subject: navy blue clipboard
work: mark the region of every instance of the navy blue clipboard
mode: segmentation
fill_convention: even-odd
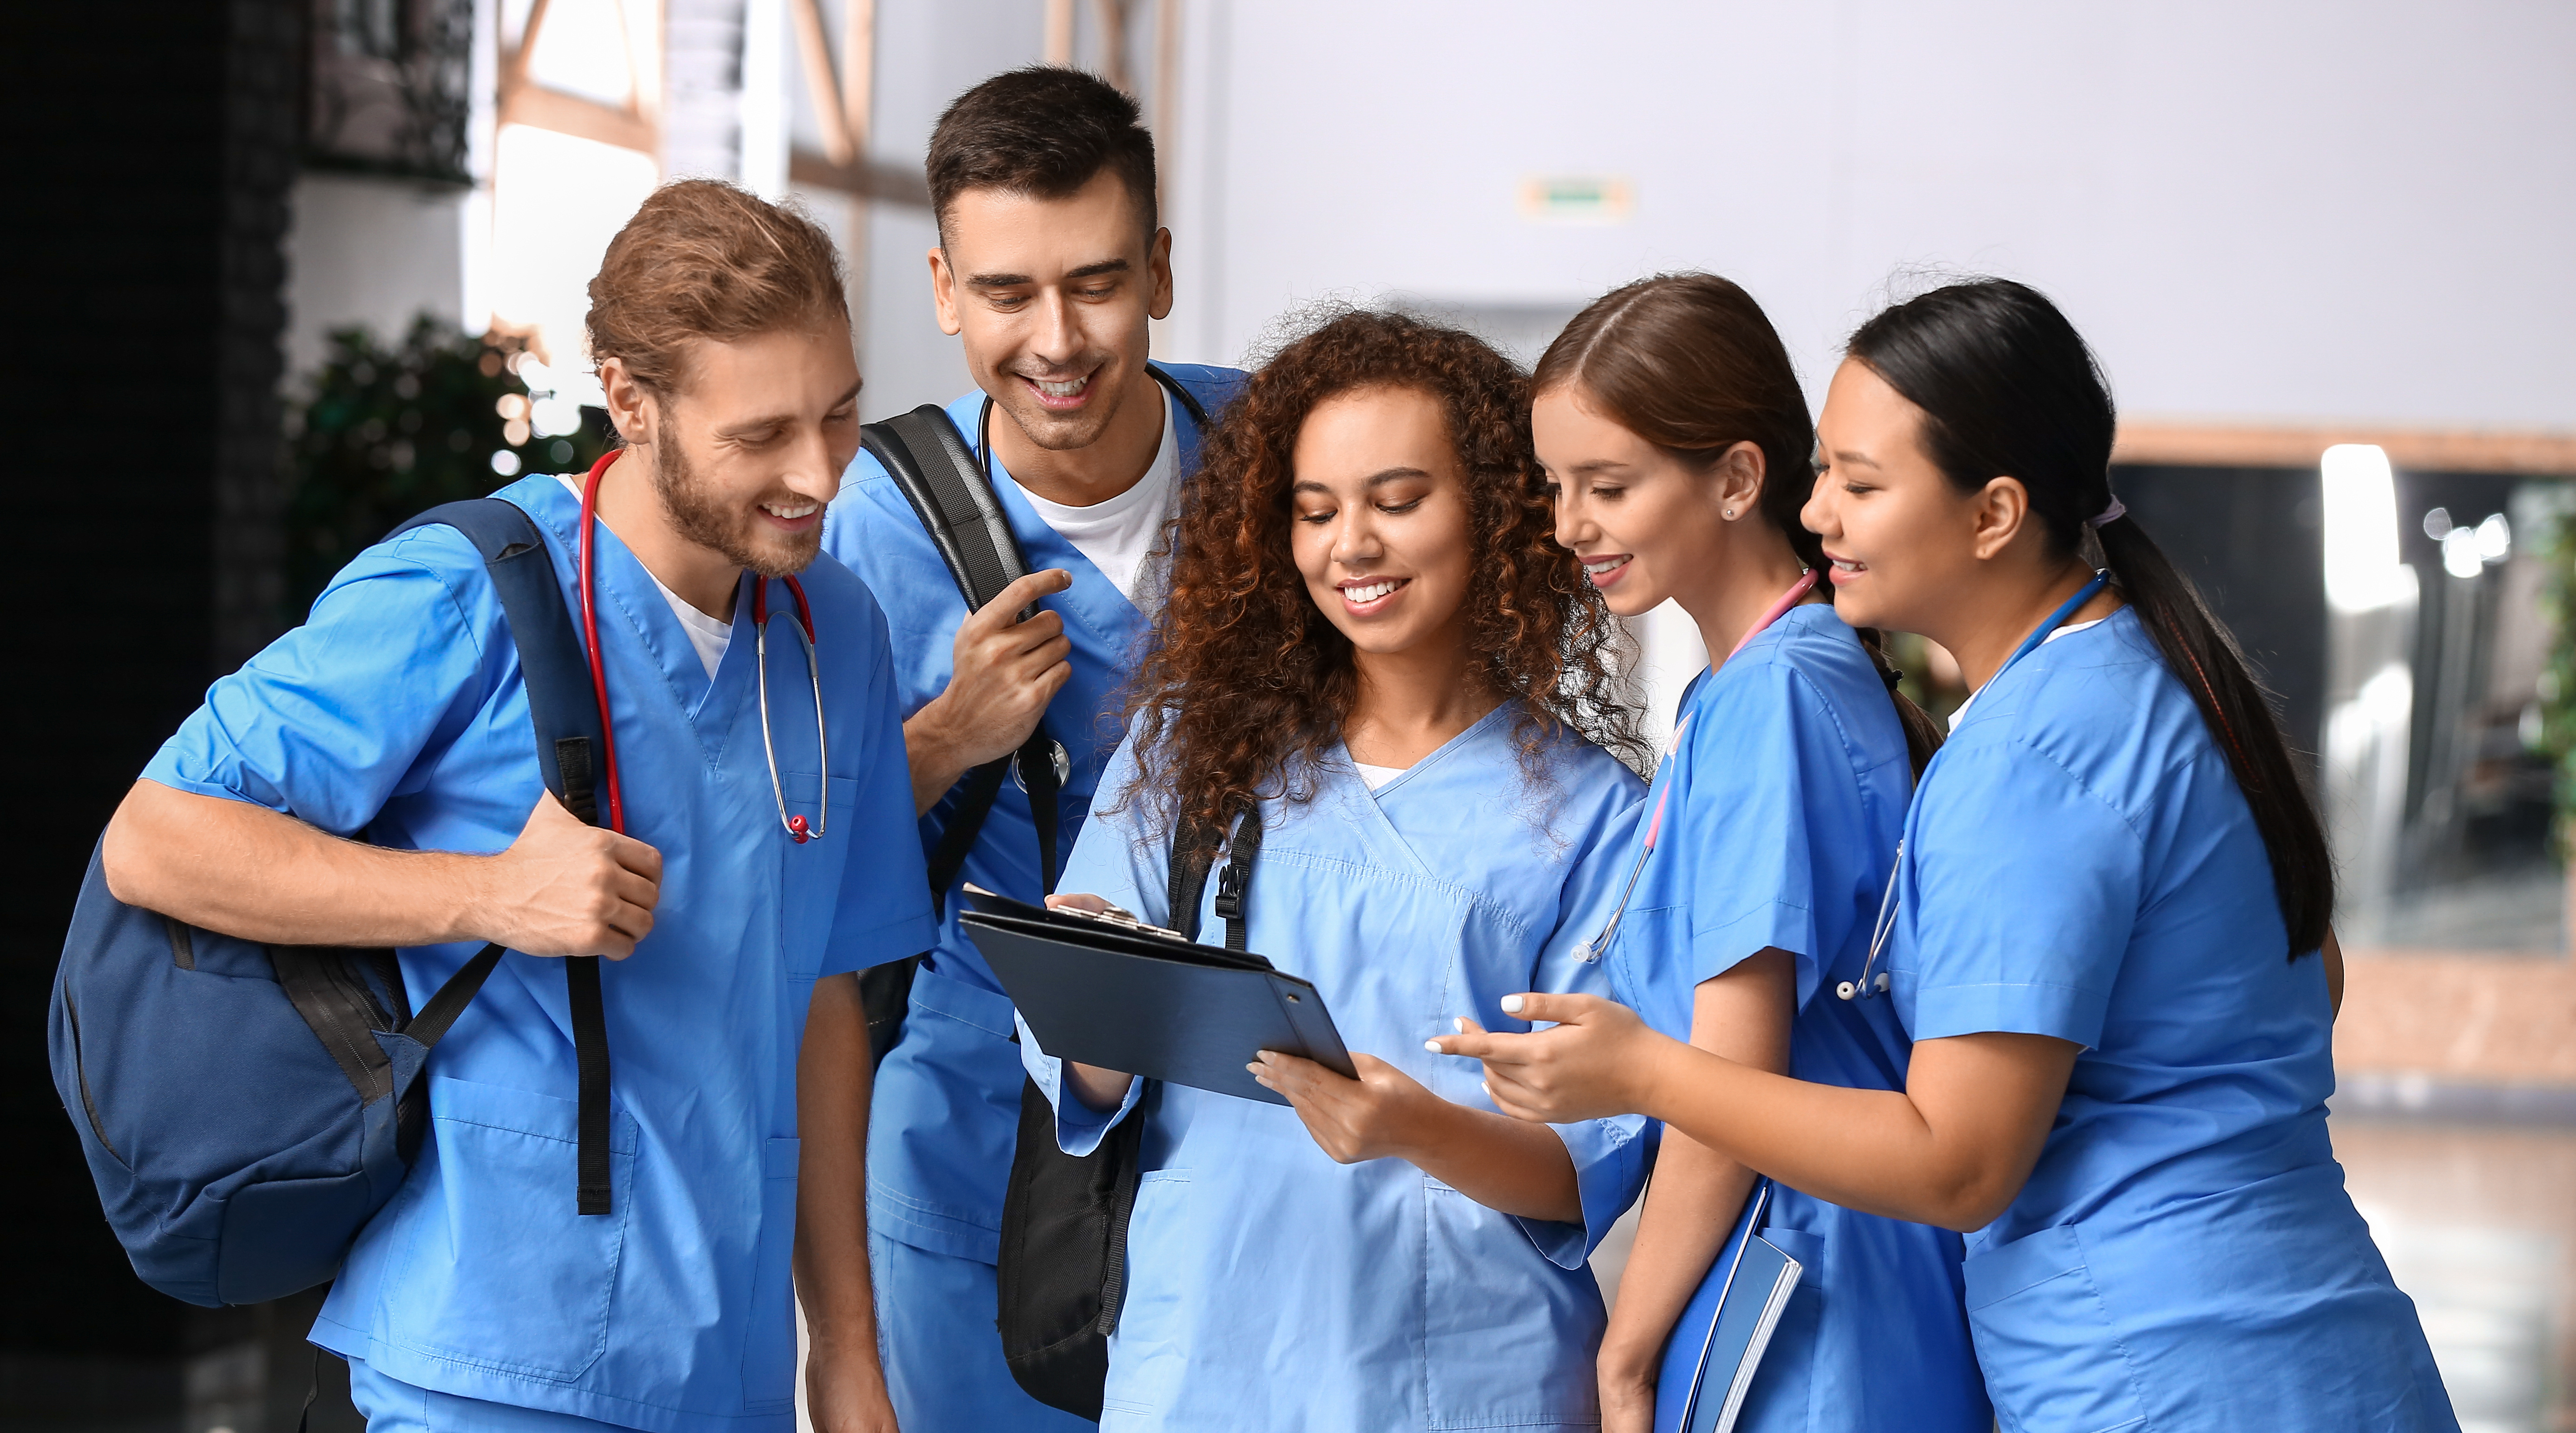
[[[1773,1187],[1768,1179],[1760,1179],[1748,1199],[1728,1241],[1674,1328],[1659,1374],[1654,1423],[1655,1433],[1731,1433],[1762,1357],[1802,1273],[1801,1264],[1761,1236]]]
[[[1263,1050],[1300,1055],[1353,1079],[1357,1073],[1320,994],[1310,982],[1275,970],[1265,958],[1183,940],[1177,933],[1031,905],[970,888],[961,922],[1046,1053],[1081,1063],[1283,1106],[1289,1101],[1256,1083],[1245,1067]]]

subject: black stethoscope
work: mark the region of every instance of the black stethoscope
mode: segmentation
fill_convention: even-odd
[[[1841,981],[1836,988],[1837,997],[1846,1001],[1863,1000],[1888,991],[1891,982],[1889,972],[1878,972],[1873,982],[1871,972],[1892,931],[1898,907],[1895,897],[1904,857],[1905,842],[1900,838],[1859,981]],[[2060,606],[2047,620],[2035,628],[1997,671],[1996,677],[2048,639],[2078,610],[2106,586],[2110,576],[2108,570],[2097,570],[2091,581]]]
[[[782,578],[794,603],[797,632],[803,647],[815,700],[820,787],[817,820],[809,825],[804,816],[787,812],[772,738],[766,676],[766,640],[769,613],[766,596],[769,579],[756,576],[752,600],[760,722],[769,777],[779,819],[791,840],[799,845],[823,836],[828,828],[829,777],[824,702],[820,687],[811,608],[797,578],[792,575]],[[603,762],[610,829],[625,832],[617,760],[593,597],[593,541],[596,498],[602,477],[617,456],[614,452],[595,463],[583,488],[578,549],[578,592],[583,640],[602,726]]]

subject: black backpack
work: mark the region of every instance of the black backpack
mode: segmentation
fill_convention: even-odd
[[[1059,1146],[1055,1111],[1033,1080],[1025,1081],[1013,1163],[1004,1206],[997,1277],[997,1318],[1007,1365],[1022,1389],[1043,1403],[1097,1422],[1102,1414],[1109,1338],[1117,1327],[1125,1293],[1127,1230],[1141,1176],[1141,1139],[1160,1086],[1150,1084],[1126,1119],[1113,1126],[1091,1156],[1069,1156]],[[1257,808],[1242,813],[1235,824],[1214,908],[1226,925],[1225,947],[1239,954],[1247,950],[1248,890],[1263,831]],[[1195,941],[1199,930],[1199,904],[1218,843],[1184,821],[1174,835],[1168,889],[1171,926]]]
[[[980,610],[1030,570],[992,486],[987,461],[993,403],[988,396],[981,405],[976,440],[971,448],[943,407],[929,403],[896,417],[862,426],[862,441],[912,507],[971,613]],[[942,911],[1006,777],[1015,770],[1032,807],[1045,893],[1053,894],[1059,870],[1060,794],[1070,766],[1064,747],[1049,736],[1042,720],[1017,752],[976,767],[963,777],[960,803],[926,862],[935,911]],[[874,1061],[879,1063],[899,1040],[919,957],[873,966],[859,977]],[[1204,408],[1174,377],[1149,363],[1147,370],[1203,431],[1208,421]],[[1020,614],[1021,621],[1037,615],[1033,605]]]
[[[52,992],[49,1037],[52,1075],[77,1131],[107,1216],[141,1279],[170,1296],[209,1307],[281,1298],[331,1280],[358,1234],[400,1187],[429,1129],[425,1061],[505,953],[488,945],[413,1014],[393,952],[265,945],[204,930],[115,900],[94,852]],[[433,508],[395,531],[437,523],[461,530],[482,554],[519,652],[544,781],[569,809],[595,825],[594,760],[602,730],[587,667],[540,534],[524,512],[502,499],[481,499]],[[610,1212],[608,1056],[597,959],[564,960],[580,1077],[577,1158],[567,1174],[582,1215]]]

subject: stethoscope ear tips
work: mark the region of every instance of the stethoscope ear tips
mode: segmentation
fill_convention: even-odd
[[[1858,992],[1858,986],[1853,981],[1843,981],[1836,986],[1836,994],[1839,999],[1846,1001],[1853,1000]]]

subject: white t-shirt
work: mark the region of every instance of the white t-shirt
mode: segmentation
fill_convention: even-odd
[[[1371,765],[1354,761],[1354,766],[1368,788],[1374,792],[1405,772],[1409,768]]]
[[[681,623],[711,681],[729,644],[732,624],[701,611],[680,597],[647,568],[647,572]],[[558,474],[558,479],[578,499],[582,493],[582,484],[571,474]]]
[[[1140,569],[1161,533],[1174,484],[1177,461],[1176,425],[1168,396],[1156,392],[1165,399],[1161,442],[1143,477],[1128,490],[1104,502],[1086,507],[1063,506],[1022,490],[1039,516],[1107,577],[1120,592],[1135,600]]]
[[[2043,639],[2042,645],[2090,628],[2107,619],[2094,619],[2083,622],[2063,625]],[[1954,733],[1979,694],[1985,689],[1981,686],[1977,692],[1973,693],[1948,717],[1947,724],[1949,729]]]

